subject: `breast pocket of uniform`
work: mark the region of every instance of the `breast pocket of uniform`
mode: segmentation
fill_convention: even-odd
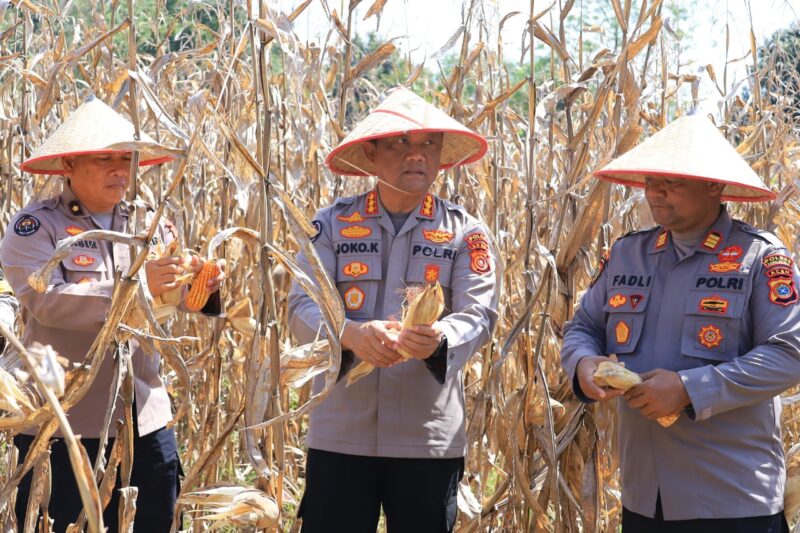
[[[413,250],[420,245],[412,242],[412,256],[409,261],[406,273],[406,284],[410,286],[439,282],[443,290],[446,310],[451,308],[451,294],[453,263],[456,256],[456,249],[448,247],[437,247],[435,252],[426,255],[420,254],[414,255]]]
[[[635,351],[643,329],[645,312],[650,300],[650,289],[636,288],[617,288],[609,290],[609,296],[604,309],[608,316],[606,324],[606,345],[607,353],[627,354]]]
[[[683,355],[693,358],[719,362],[730,361],[738,355],[740,329],[745,300],[745,295],[721,291],[690,291],[686,306],[682,329],[681,350]]]
[[[338,260],[336,279],[338,289],[343,301],[347,318],[360,319],[374,318],[375,307],[379,282],[382,278],[381,265],[381,258],[377,256],[365,256],[361,257],[353,256],[345,257],[341,256]]]
[[[62,263],[65,273],[65,281],[68,283],[89,283],[103,280],[106,271],[106,267],[100,254],[90,252],[82,250],[78,251],[71,251],[69,256],[62,261]]]

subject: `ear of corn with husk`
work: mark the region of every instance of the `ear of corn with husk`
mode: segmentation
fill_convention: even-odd
[[[605,386],[626,391],[642,382],[641,376],[627,369],[620,364],[610,361],[603,361],[598,366],[598,368],[593,377],[594,382],[601,387]],[[680,417],[679,413],[677,413],[658,418],[658,423],[664,427],[668,427],[674,423]]]
[[[261,529],[271,528],[278,525],[279,510],[275,501],[262,491],[254,488],[234,486],[219,486],[190,492],[180,496],[179,503],[187,505],[195,505],[199,507],[198,512],[204,513],[194,519],[215,522],[210,528],[215,529],[228,525],[242,527],[253,527]]]
[[[435,284],[428,284],[423,287],[412,287],[408,289],[407,296],[408,304],[404,309],[403,322],[403,329],[416,325],[430,326],[436,321],[444,310],[444,295],[438,280]],[[351,385],[370,373],[375,367],[363,360],[350,371],[347,377],[347,386]],[[408,360],[412,356],[400,348],[399,353]]]

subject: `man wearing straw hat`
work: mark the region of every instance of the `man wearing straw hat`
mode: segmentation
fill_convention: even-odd
[[[375,532],[382,506],[389,531],[438,532],[452,530],[455,523],[457,488],[464,469],[466,449],[463,366],[489,340],[497,315],[496,261],[488,230],[461,207],[436,197],[429,191],[440,170],[478,160],[486,151],[486,141],[404,87],[393,89],[385,100],[357,126],[328,157],[326,163],[332,171],[346,175],[378,177],[376,188],[364,194],[339,200],[314,216],[316,250],[342,297],[347,319],[341,339],[344,352],[342,377],[352,365],[353,356],[378,368],[350,386],[342,378],[327,398],[312,411],[309,424],[306,490],[299,511],[305,533],[321,531]],[[439,281],[445,292],[445,313],[432,327],[418,326],[400,331],[404,288]],[[290,327],[300,342],[312,342],[320,326],[319,308],[295,284],[289,296]],[[399,354],[401,349],[413,356],[408,361]]]
[[[591,379],[599,364],[612,354],[645,380],[625,393],[619,404],[619,436],[624,532],[788,532],[783,514],[785,471],[780,425],[780,394],[800,381],[800,314],[797,269],[785,246],[773,235],[731,218],[722,201],[766,201],[775,197],[705,116],[684,116],[594,174],[601,179],[644,188],[646,198],[657,227],[628,234],[614,244],[565,330],[562,360],[578,397],[585,401],[606,400],[624,394],[618,390],[600,388]],[[675,424],[663,428],[655,419],[679,413]]]
[[[27,284],[27,277],[49,260],[59,240],[97,229],[125,232],[132,209],[124,200],[130,182],[132,149],[139,149],[140,165],[154,165],[170,160],[146,134],[135,140],[133,125],[99,100],[92,97],[75,110],[21,167],[24,171],[68,176],[62,194],[24,207],[9,223],[0,251],[0,261],[21,302],[26,345],[36,341],[50,346],[72,362],[82,362],[107,318],[113,293],[115,270],[127,274],[131,259],[128,246],[90,238],[78,241],[54,273],[45,293],[37,293]],[[171,525],[178,487],[179,463],[174,430],[167,427],[171,420],[170,399],[159,375],[160,355],[146,355],[134,340],[128,342],[132,355],[134,394],[134,450],[131,486],[138,487],[135,531],[168,531]],[[100,436],[113,380],[114,355],[108,352],[89,391],[68,413],[73,432],[80,435],[92,461],[98,452]],[[77,519],[82,506],[63,440],[54,439],[51,458],[52,488],[48,511],[58,532]],[[156,297],[178,286],[179,258],[170,256],[146,262],[143,270],[150,293]],[[16,507],[18,527],[22,529],[31,482],[30,474],[22,481]],[[154,238],[165,245],[178,237],[174,227],[162,219]],[[116,489],[104,515],[104,524],[116,532],[118,496]],[[22,461],[34,437],[20,434],[14,438]],[[117,419],[122,418],[122,402],[118,400],[110,428],[111,437],[115,437]],[[217,291],[224,275],[220,274],[209,282],[209,289]]]

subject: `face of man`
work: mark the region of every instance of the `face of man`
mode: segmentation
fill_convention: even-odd
[[[124,199],[130,182],[130,175],[131,153],[127,152],[104,153],[90,154],[64,158],[63,164],[65,169],[70,177],[71,188],[78,199],[86,208],[95,213],[106,213],[112,211],[115,205]]]
[[[443,141],[443,133],[411,132],[407,134],[388,137],[364,143],[363,147],[366,155],[374,164],[378,175],[389,186],[381,187],[381,198],[385,205],[387,200],[391,201],[391,197],[410,198],[412,209],[419,198],[426,193],[438,174]]]
[[[722,191],[725,184],[688,179],[657,177],[649,176],[645,178],[645,196],[655,222],[670,230],[684,233],[709,228],[719,215]]]

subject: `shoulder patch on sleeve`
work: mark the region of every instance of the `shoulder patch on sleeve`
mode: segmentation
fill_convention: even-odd
[[[16,220],[14,227],[14,232],[18,235],[25,237],[35,234],[41,226],[40,220],[31,214],[24,214]]]
[[[312,243],[316,241],[319,237],[322,231],[323,226],[321,222],[318,220],[314,220],[311,222],[315,229],[316,229],[316,233],[312,236],[310,240]]]

